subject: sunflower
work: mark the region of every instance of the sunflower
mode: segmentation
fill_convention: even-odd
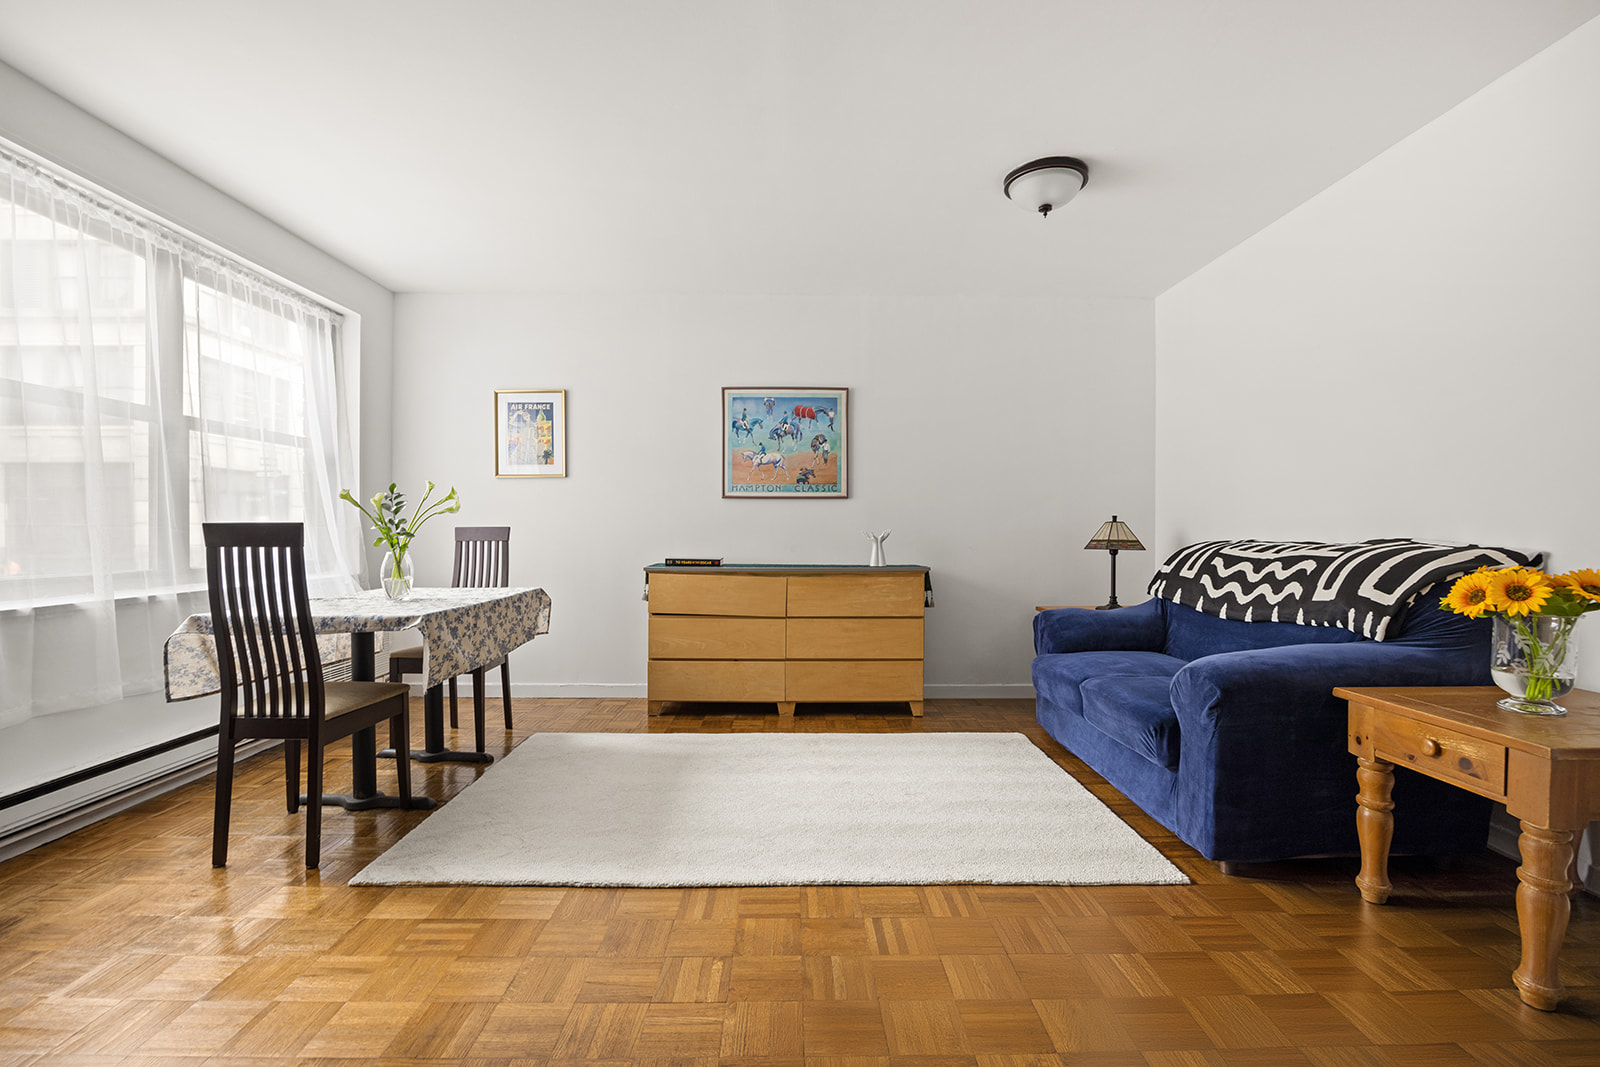
[[[1440,606],[1472,618],[1479,618],[1490,608],[1489,595],[1491,575],[1481,570],[1462,577],[1456,581],[1449,594],[1441,599]]]
[[[1554,590],[1547,576],[1541,571],[1522,568],[1506,568],[1495,572],[1490,576],[1489,597],[1489,610],[1502,611],[1508,616],[1513,617],[1538,613]]]
[[[1567,572],[1558,577],[1566,591],[1576,596],[1587,600],[1600,602],[1600,571],[1592,569],[1583,569]]]

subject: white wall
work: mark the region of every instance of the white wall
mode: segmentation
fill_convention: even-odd
[[[1555,570],[1600,566],[1600,496],[1594,489],[1600,449],[1594,402],[1600,391],[1600,134],[1600,23],[1592,21],[1157,299],[1156,543],[1162,550],[1205,538],[1247,536],[1321,539],[1415,536],[1541,548]],[[1600,617],[1579,624],[1588,655],[1579,664],[1579,685],[1600,689]],[[1580,868],[1591,890],[1600,892],[1600,867],[1591,867],[1600,836],[1591,830],[1580,850]],[[1497,819],[1491,841],[1514,856],[1515,826]]]
[[[1241,536],[1359,539],[1378,536],[1434,537],[1546,549],[1554,568],[1600,567],[1600,495],[1593,490],[1599,446],[1593,400],[1600,390],[1600,133],[1600,26],[1600,20],[1581,28],[1157,299],[1156,543],[1164,549],[1203,538]],[[1600,655],[1588,657],[1587,687],[1600,685]]]
[[[733,562],[865,563],[870,546],[862,531],[893,528],[885,547],[890,562],[929,564],[938,605],[927,616],[928,696],[1030,696],[1031,620],[1036,603],[1103,603],[1107,591],[1108,557],[1081,547],[1114,511],[1141,533],[1151,525],[1153,351],[1150,302],[682,296],[625,294],[607,296],[399,295],[396,300],[395,474],[413,495],[427,479],[460,488],[464,505],[455,523],[513,525],[512,582],[544,587],[553,599],[552,631],[511,657],[514,693],[643,696],[646,660],[642,567],[671,554],[721,556]],[[853,452],[849,500],[723,500],[719,478],[722,386],[848,386]],[[491,410],[495,388],[565,388],[568,392],[570,475],[563,479],[495,479]],[[448,581],[451,518],[425,530],[416,547],[419,582]],[[1139,600],[1154,553],[1122,554],[1119,589]]]

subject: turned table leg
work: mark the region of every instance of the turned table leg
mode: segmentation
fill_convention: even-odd
[[[1572,860],[1572,831],[1543,828],[1524,820],[1519,841],[1522,863],[1518,870],[1519,886],[1515,897],[1522,945],[1521,961],[1512,976],[1524,1002],[1541,1010],[1554,1011],[1564,991],[1558,975],[1557,960],[1570,915],[1568,868]]]
[[[1393,764],[1380,760],[1361,757],[1358,761],[1357,827],[1362,866],[1355,882],[1364,900],[1377,904],[1385,903],[1393,889],[1388,874],[1388,861],[1393,832]]]

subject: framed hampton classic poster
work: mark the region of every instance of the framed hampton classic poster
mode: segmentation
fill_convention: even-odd
[[[565,477],[567,468],[565,390],[495,390],[495,409],[496,477]]]
[[[786,388],[730,387],[722,389],[723,446],[722,450],[723,498],[843,498],[848,496],[849,441],[847,432],[848,388]]]

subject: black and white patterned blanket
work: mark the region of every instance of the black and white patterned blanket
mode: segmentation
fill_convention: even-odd
[[[1147,588],[1151,594],[1222,618],[1262,622],[1273,621],[1343,628],[1381,642],[1420,593],[1437,584],[1484,567],[1538,566],[1543,558],[1507,549],[1428,543],[1404,539],[1377,539],[1356,543],[1331,543],[1239,540],[1201,542],[1179,549],[1161,566]]]

